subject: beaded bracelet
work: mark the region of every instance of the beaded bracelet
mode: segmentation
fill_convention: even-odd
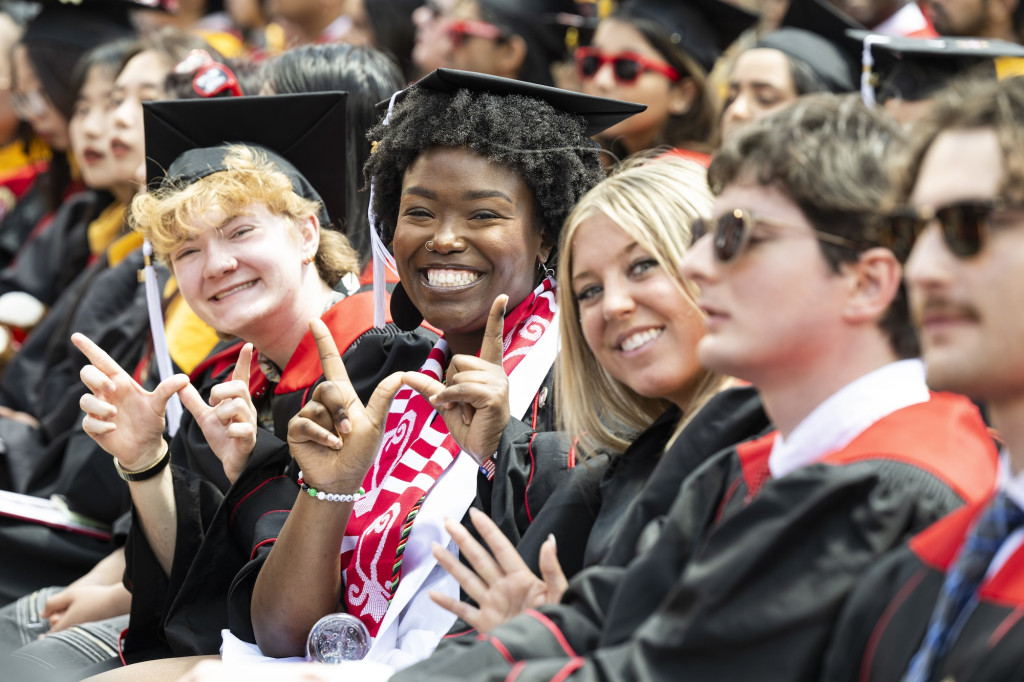
[[[325,491],[320,491],[308,485],[304,480],[301,470],[298,475],[298,482],[300,489],[311,497],[315,498],[322,501],[343,502],[354,502],[364,495],[365,491],[362,486],[353,494],[326,493]]]

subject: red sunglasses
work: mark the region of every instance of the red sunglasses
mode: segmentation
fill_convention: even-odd
[[[448,26],[448,33],[453,47],[460,47],[463,43],[466,36],[483,38],[493,40],[500,40],[505,38],[505,34],[498,26],[484,21],[465,19],[452,19]]]
[[[582,80],[591,80],[605,64],[612,63],[614,78],[620,84],[628,85],[634,83],[643,72],[650,71],[662,74],[672,82],[678,82],[682,77],[678,71],[670,65],[664,62],[648,58],[633,52],[624,52],[616,54],[607,54],[593,47],[579,47],[574,55],[578,77]]]
[[[221,96],[242,96],[243,93],[235,75],[229,67],[213,60],[212,56],[204,50],[198,49],[191,51],[188,56],[176,65],[174,72],[179,75],[193,74],[192,84],[194,92],[198,95],[205,98]]]

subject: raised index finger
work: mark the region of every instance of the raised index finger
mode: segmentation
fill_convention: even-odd
[[[83,334],[77,332],[71,335],[71,342],[86,356],[90,363],[111,378],[119,374],[125,372],[115,360],[114,360],[101,348],[90,339]]]
[[[480,352],[480,358],[491,363],[501,365],[503,358],[503,337],[505,308],[508,301],[508,295],[502,294],[495,298],[489,313]]]
[[[320,319],[311,320],[309,325],[318,349],[324,374],[326,380],[346,383],[350,383],[345,367],[332,335],[326,324]]]
[[[250,343],[245,343],[242,348],[232,374],[232,380],[236,380],[241,381],[247,385],[249,384],[250,376],[250,371],[253,353],[253,345]]]

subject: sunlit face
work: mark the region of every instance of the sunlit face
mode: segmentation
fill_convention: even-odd
[[[142,118],[142,101],[167,99],[168,93],[165,88],[165,80],[171,67],[166,57],[154,51],[145,51],[130,59],[115,80],[112,96],[113,113],[111,118],[113,129],[111,137],[111,148],[118,180],[142,182],[145,176],[145,142]]]
[[[722,137],[727,138],[744,125],[757,120],[783,108],[797,99],[797,95],[788,58],[779,50],[764,48],[755,48],[742,53],[736,60],[729,81],[728,95],[722,115]]]
[[[110,125],[111,97],[114,83],[112,69],[104,66],[95,66],[90,69],[77,97],[69,124],[69,132],[72,153],[86,185],[94,189],[110,189],[117,181],[116,170],[110,148]]]
[[[618,82],[614,77],[612,65],[606,62],[592,78],[583,80],[583,93],[638,103],[648,106],[645,111],[630,117],[601,133],[602,139],[619,140],[630,153],[656,146],[660,134],[671,116],[684,114],[693,102],[692,79],[686,78],[675,84],[664,74],[652,71],[644,71],[630,84]],[[652,46],[635,27],[628,22],[616,19],[605,19],[599,24],[592,41],[592,46],[606,54],[634,53],[664,63],[665,57]]]
[[[532,291],[538,280],[538,261],[545,262],[550,251],[534,218],[535,210],[532,192],[516,173],[466,148],[435,147],[422,152],[405,171],[393,247],[401,281],[414,305],[430,324],[443,331],[454,352],[475,353],[479,348],[487,316],[494,299],[501,294],[509,295],[508,310],[516,306]]]
[[[180,244],[168,256],[180,290],[187,303],[202,320],[215,329],[254,342],[285,325],[305,325],[307,321],[292,319],[305,277],[318,276],[302,261],[315,253],[319,242],[317,228],[312,218],[296,226],[291,220],[271,213],[262,202],[250,205],[246,214],[229,218],[216,208],[192,219],[192,226],[200,230],[198,235]]]
[[[945,244],[935,221],[919,236],[905,270],[912,313],[919,330],[928,383],[933,389],[953,391],[991,400],[1020,400],[1024,393],[1024,317],[1020,313],[1024,308],[1024,209],[993,212],[978,255],[965,258],[956,257]],[[937,208],[960,201],[987,200],[998,197],[1006,174],[1004,158],[993,129],[949,130],[940,134],[925,154],[909,201],[918,208]]]
[[[507,56],[507,43],[499,39],[466,33],[458,40],[447,40],[448,53],[446,58],[452,68],[511,78],[517,78],[521,62],[513,64]],[[479,5],[473,0],[459,0],[451,12],[452,20],[482,21]]]
[[[703,318],[694,301],[682,290],[676,277],[664,270],[653,255],[604,214],[597,213],[580,223],[572,241],[570,284],[579,309],[580,324],[584,339],[597,361],[611,376],[642,396],[666,399],[684,408],[688,405],[695,382],[702,369],[697,357],[697,344],[704,334]]]
[[[990,0],[930,0],[929,5],[931,19],[936,31],[943,35],[968,36],[984,36],[988,23],[988,16]]]
[[[69,147],[68,121],[62,113],[58,111],[46,93],[29,59],[26,46],[18,44],[12,54],[15,85],[14,96],[22,102],[18,114],[31,125],[36,135],[52,148],[59,151],[67,151]]]
[[[697,284],[700,290],[699,304],[707,315],[707,334],[697,347],[702,363],[715,371],[747,380],[762,388],[788,382],[833,348],[843,332],[842,313],[849,284],[830,270],[807,219],[797,204],[777,188],[758,184],[751,179],[743,178],[726,186],[715,200],[713,219],[737,209],[787,225],[788,229],[766,224],[755,225],[747,247],[734,260],[722,264],[713,256],[710,234],[700,239],[688,252],[683,264],[683,274]]]
[[[427,74],[438,68],[451,66],[450,59],[451,47],[447,30],[449,20],[448,16],[455,4],[455,0],[430,0],[413,11],[412,18],[416,28],[415,43],[412,53],[412,60],[421,74]]]
[[[362,46],[373,46],[375,42],[375,37],[372,25],[367,14],[365,6],[365,0],[343,0],[343,13],[350,21],[348,28],[341,37],[342,41],[350,44]]]

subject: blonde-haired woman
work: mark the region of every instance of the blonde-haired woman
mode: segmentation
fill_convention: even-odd
[[[559,293],[562,345],[557,367],[556,394],[562,428],[575,439],[572,451],[587,458],[556,491],[514,550],[480,514],[474,523],[494,555],[488,553],[463,529],[451,523],[449,529],[476,573],[450,554],[437,553],[478,607],[437,596],[436,601],[458,615],[472,628],[485,632],[524,609],[559,600],[569,578],[586,565],[608,561],[625,562],[633,553],[645,522],[665,512],[683,478],[706,457],[766,427],[765,418],[751,389],[735,389],[721,393],[728,379],[704,369],[696,358],[696,345],[704,334],[704,319],[695,299],[695,286],[680,275],[680,265],[690,242],[689,226],[697,217],[710,214],[712,201],[701,165],[679,158],[664,158],[623,168],[586,194],[567,218],[561,238],[559,268],[564,285]]]

